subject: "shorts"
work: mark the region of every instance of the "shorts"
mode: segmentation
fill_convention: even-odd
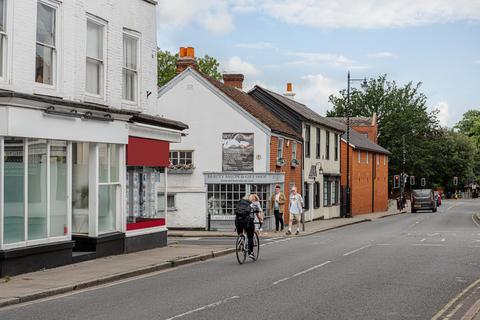
[[[297,223],[300,223],[301,219],[301,214],[294,214],[290,213],[289,216],[290,221],[294,221],[292,220],[295,219]]]

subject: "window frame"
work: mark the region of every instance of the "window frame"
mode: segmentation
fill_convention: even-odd
[[[369,153],[370,152],[366,151],[366,164],[369,164]]]
[[[325,158],[326,160],[330,160],[330,131],[326,130],[326,135],[325,152],[326,150]]]
[[[316,128],[316,158],[319,159],[321,158],[321,130],[320,128]]]
[[[141,72],[139,71],[141,68],[141,58],[140,54],[141,42],[141,34],[135,31],[127,29],[123,29],[122,42],[122,52],[126,51],[125,50],[125,37],[130,38],[136,41],[136,63],[137,69],[131,69],[126,66],[126,57],[122,53],[122,103],[126,105],[134,106],[138,106],[140,102],[140,94]],[[128,71],[135,72],[136,78],[136,87],[133,93],[135,94],[135,99],[131,100],[125,99],[124,84],[124,71]]]
[[[338,161],[339,159],[339,134],[336,134],[334,135],[335,139],[335,145],[334,143],[335,148],[334,157],[334,161]]]
[[[307,124],[305,127],[305,158],[310,158],[311,154],[311,126]]]
[[[104,100],[106,96],[105,90],[106,86],[107,72],[108,68],[107,67],[107,28],[108,22],[97,17],[87,13],[86,20],[86,35],[85,58],[85,95],[95,98]],[[102,60],[94,58],[88,56],[88,23],[95,24],[101,28],[102,38],[101,42],[102,46]],[[101,78],[99,82],[100,88],[99,87],[100,94],[89,92],[87,90],[87,65],[89,59],[97,62],[101,63]]]
[[[0,67],[0,81],[6,81],[8,72],[7,73],[8,64],[7,66],[9,48],[8,44],[9,40],[8,34],[9,24],[9,16],[8,12],[9,8],[8,1],[10,0],[3,0],[3,16],[4,30],[0,30],[0,47],[1,45],[0,54],[1,54],[0,61],[1,66]]]
[[[290,160],[298,160],[297,157],[297,143],[296,141],[292,141],[291,144],[292,148],[291,146],[291,157],[292,159]]]
[[[362,159],[361,150],[357,150],[358,162],[359,163],[361,163],[361,157]]]
[[[279,159],[284,159],[283,154],[283,150],[285,142],[285,140],[286,139],[278,137],[277,148],[277,161],[281,160]]]
[[[45,83],[41,82],[37,82],[36,77],[36,64],[34,70],[34,80],[35,86],[39,88],[50,89],[57,89],[57,84],[59,84],[59,73],[58,75],[59,66],[58,65],[60,60],[59,57],[60,45],[61,47],[60,38],[61,40],[60,34],[61,28],[59,27],[60,23],[60,7],[59,3],[49,0],[38,0],[37,5],[42,4],[51,8],[54,9],[55,26],[54,27],[54,46],[40,42],[37,38],[38,25],[36,25],[35,49],[35,53],[38,45],[49,48],[53,50],[52,55],[52,84]],[[38,10],[37,8],[36,18],[38,21]]]
[[[321,207],[321,184],[319,181],[315,181],[313,184],[313,190],[314,196],[313,194],[314,200],[314,209],[317,209]]]
[[[186,159],[190,158],[191,160],[190,164],[193,165],[194,165],[194,151],[192,150],[170,150],[169,153],[169,161],[174,165],[182,164],[184,165],[188,165],[188,163],[186,163]],[[180,152],[189,153],[192,155],[189,157],[185,156],[184,159],[185,159],[185,163],[180,162],[181,158],[180,157]],[[172,161],[172,154],[175,153],[177,154],[177,164],[174,164]]]

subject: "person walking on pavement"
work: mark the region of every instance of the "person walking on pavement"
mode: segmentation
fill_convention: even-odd
[[[295,218],[296,222],[297,230],[296,229],[296,234],[297,236],[300,232],[300,228],[301,216],[303,208],[303,201],[302,197],[298,192],[297,194],[297,189],[294,185],[294,187],[292,187],[289,199],[289,228],[286,234],[289,235],[291,234],[293,221]]]
[[[286,199],[286,198],[279,185],[276,185],[275,190],[275,194],[271,196],[270,203],[270,212],[274,212],[276,231],[277,232],[278,232],[280,227],[280,231],[284,231],[284,224],[283,217]]]

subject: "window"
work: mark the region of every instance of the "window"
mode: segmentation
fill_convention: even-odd
[[[181,165],[189,165],[193,163],[193,151],[170,151],[170,161],[174,166]]]
[[[380,157],[377,153],[377,155],[375,155],[376,161],[376,165],[379,165],[380,163]]]
[[[330,132],[328,131],[326,131],[326,160],[329,160],[330,158]]]
[[[292,142],[292,152],[291,150],[292,156],[292,160],[298,160],[297,157],[297,142]]]
[[[335,180],[331,182],[331,201],[333,205],[336,205],[337,203],[337,185]]]
[[[321,185],[320,187],[320,182],[316,181],[315,183],[314,181],[314,207],[315,209],[320,208],[321,202],[321,195],[320,191]]]
[[[358,159],[358,163],[361,163],[361,151],[359,150],[357,151]]]
[[[73,143],[72,148],[72,217],[72,233],[87,234],[89,231],[89,158],[90,156],[89,143]]]
[[[330,183],[327,177],[324,177],[323,186],[323,206],[326,207],[330,206],[331,202],[330,195]]]
[[[208,188],[208,213],[212,215],[234,215],[236,206],[238,201],[244,197],[247,193],[245,184],[209,184],[207,188]]]
[[[5,58],[6,56],[6,44],[7,40],[6,27],[6,0],[0,0],[0,77],[4,77],[4,72],[6,60]]]
[[[283,153],[284,139],[282,138],[278,138],[277,153],[277,161],[281,159],[283,159]]]
[[[168,194],[167,197],[167,210],[170,211],[175,211],[176,209],[175,199],[175,195],[173,194]],[[164,211],[165,201],[165,197],[164,193],[158,193],[158,210],[160,211]]]
[[[304,208],[305,210],[309,210],[310,200],[310,184],[308,182],[304,182]]]
[[[320,159],[321,147],[321,132],[320,128],[316,128],[316,158],[319,159]]]
[[[308,158],[310,157],[311,149],[310,151],[310,146],[311,136],[310,138],[311,133],[311,129],[309,125],[306,125],[305,134],[305,157]]]
[[[368,165],[369,161],[369,153],[367,150],[366,155],[366,162]]]
[[[339,135],[337,134],[335,134],[335,142],[334,149],[335,147],[334,153],[335,151],[334,156],[334,160],[337,161],[338,161],[339,151]]]
[[[129,101],[136,102],[137,98],[138,78],[138,38],[128,34],[124,34],[123,39],[123,99]]]
[[[28,240],[35,240],[47,238],[47,153],[47,141],[42,139],[28,139],[28,196]]]
[[[101,24],[87,18],[87,41],[86,64],[86,92],[99,96],[103,95],[104,69],[104,25]]]
[[[98,144],[99,177],[98,214],[98,229],[100,233],[104,233],[114,231],[116,230],[116,215],[119,199],[120,184],[119,173],[119,147],[114,144]]]
[[[37,23],[36,46],[36,55],[35,82],[50,85],[54,85],[54,78],[56,55],[56,9],[39,1],[37,5]]]
[[[50,144],[50,219],[50,237],[62,236],[67,234],[68,197],[67,190],[68,183],[67,179],[68,175],[67,169],[67,143],[64,141],[51,141]]]

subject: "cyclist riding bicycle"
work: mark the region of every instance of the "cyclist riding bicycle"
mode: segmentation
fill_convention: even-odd
[[[253,253],[254,245],[253,236],[254,238],[255,226],[254,221],[256,215],[260,223],[263,223],[263,216],[260,215],[261,209],[259,205],[256,201],[256,195],[252,194],[241,199],[237,205],[235,213],[236,214],[235,223],[237,234],[240,235],[245,231],[247,235],[248,245],[248,253],[249,257],[253,259],[255,258]]]

